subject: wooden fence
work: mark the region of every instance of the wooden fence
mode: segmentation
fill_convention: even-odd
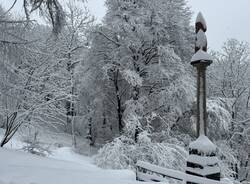
[[[136,176],[137,180],[142,181],[151,182],[149,181],[162,182],[168,182],[169,180],[168,181],[169,178],[181,181],[184,183],[189,182],[203,184],[231,184],[231,182],[226,180],[220,181],[213,180],[206,178],[192,175],[179,171],[171,169],[164,168],[151,164],[142,161],[138,161],[136,165],[137,167],[136,172]]]

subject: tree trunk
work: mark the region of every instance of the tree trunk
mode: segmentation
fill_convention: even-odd
[[[115,91],[117,103],[117,108],[118,124],[119,134],[121,135],[122,132],[124,127],[122,119],[123,112],[122,109],[122,104],[121,100],[120,91],[118,83],[119,74],[119,70],[116,70],[116,72],[114,72],[114,78],[113,82],[114,80]]]
[[[139,97],[140,89],[138,86],[135,86],[133,89],[132,95],[134,95],[132,97],[134,101],[138,101]],[[136,126],[135,131],[135,135],[134,139],[136,143],[138,142],[138,138],[140,131],[139,132],[139,128],[140,127]]]

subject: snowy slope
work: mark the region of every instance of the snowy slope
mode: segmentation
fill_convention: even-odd
[[[135,181],[135,175],[132,171],[126,170],[104,170],[97,167],[91,163],[91,158],[85,157],[74,153],[68,148],[61,148],[52,155],[53,158],[46,158],[33,155],[17,151],[5,149],[0,149],[0,184],[119,184],[135,184],[140,182]]]

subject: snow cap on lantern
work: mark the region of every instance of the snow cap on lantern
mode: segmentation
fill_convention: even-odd
[[[215,145],[209,140],[207,136],[203,135],[200,135],[197,140],[194,140],[196,141],[190,143],[189,148],[191,150],[196,150],[201,154],[206,155],[210,155],[216,153],[216,149],[217,149],[216,145]]]
[[[204,51],[200,49],[200,50],[195,53],[192,57],[191,60],[191,64],[194,64],[198,62],[203,62],[211,64],[213,59],[213,57],[211,55]]]
[[[199,12],[197,17],[196,20],[195,26],[196,32],[195,49],[195,53],[192,58],[191,60],[191,64],[201,63],[201,62],[205,63],[209,65],[211,64],[213,59],[212,58],[207,52],[207,38],[205,34],[207,27],[206,22],[201,12]]]
[[[204,31],[202,32],[206,32],[207,31],[207,27],[206,22],[201,12],[199,12],[196,19],[196,24],[195,22],[196,26],[195,24],[196,28],[196,33],[198,33],[199,29],[197,28],[200,28]]]
[[[189,155],[187,159],[187,162],[186,173],[194,175],[208,178],[216,180],[220,180],[220,172],[219,161],[217,157],[216,158],[217,147],[210,141],[208,137],[204,135],[200,135],[198,139],[190,143],[189,148]]]
[[[198,46],[198,48],[203,50],[204,48],[204,52],[207,47],[207,38],[204,31],[201,29],[197,32],[196,37],[196,42],[195,44],[197,48]]]

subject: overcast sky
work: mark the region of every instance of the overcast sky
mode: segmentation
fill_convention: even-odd
[[[229,38],[236,38],[240,40],[244,40],[250,42],[250,0],[188,0],[188,3],[194,13],[193,18],[193,23],[196,16],[199,11],[202,12],[206,20],[208,28],[207,34],[208,40],[208,46],[212,49],[219,49],[224,41],[225,41]],[[105,12],[104,0],[88,0],[89,7],[91,12],[98,18],[98,21],[101,21],[102,17],[104,16]],[[7,8],[15,0],[0,0],[0,4]],[[18,0],[18,4],[16,9],[20,8],[23,1],[22,0]]]

